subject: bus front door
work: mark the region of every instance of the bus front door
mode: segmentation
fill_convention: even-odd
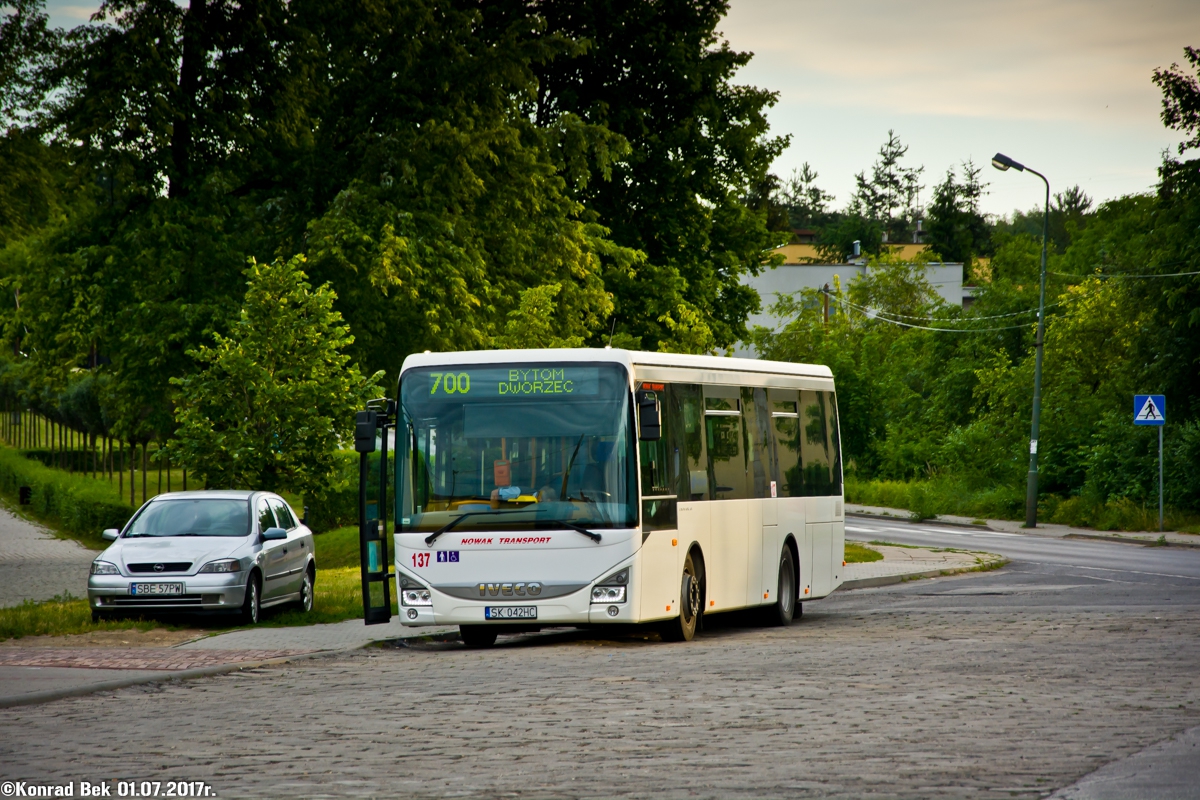
[[[358,512],[364,624],[368,625],[387,623],[391,618],[390,580],[395,576],[389,572],[390,563],[387,540],[387,488],[389,484],[388,433],[393,429],[395,406],[394,400],[369,402],[367,410],[356,412],[355,447],[360,456]]]

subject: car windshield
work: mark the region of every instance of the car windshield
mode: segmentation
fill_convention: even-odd
[[[213,537],[239,537],[248,535],[250,528],[249,500],[238,499],[196,498],[159,500],[149,504],[134,518],[125,534],[125,538],[194,536]]]
[[[636,490],[631,432],[631,395],[626,371],[614,364],[540,364],[418,369],[405,372],[400,387],[402,418],[397,437],[397,531],[435,531],[454,521],[456,532],[500,527],[506,530],[529,530],[562,527],[562,521],[590,528],[634,527],[637,523]]]

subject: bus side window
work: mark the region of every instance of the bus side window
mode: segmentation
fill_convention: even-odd
[[[673,441],[677,443],[675,447],[679,452],[681,465],[677,472],[678,488],[676,493],[681,501],[707,500],[709,484],[705,450],[703,399],[700,386],[691,384],[668,384],[669,425],[674,431]]]
[[[747,498],[751,496],[747,490],[746,460],[743,454],[743,437],[741,402],[741,391],[738,387],[708,385],[704,387],[706,445],[708,457],[709,498],[714,500]]]
[[[835,391],[825,393],[829,420],[828,429],[832,459],[831,495],[841,495],[843,491],[842,481],[843,473],[843,466],[842,462],[839,421]]]
[[[799,394],[796,390],[769,389],[768,400],[774,437],[773,443],[776,456],[777,472],[781,479],[780,495],[791,497],[805,496],[801,462]]]
[[[801,410],[800,419],[803,492],[804,496],[825,496],[831,494],[833,460],[830,446],[828,404],[827,392],[803,390],[800,397]]]
[[[747,489],[751,498],[771,498],[770,482],[777,479],[774,468],[770,414],[767,403],[767,390],[760,388],[751,388],[743,387],[742,391]]]

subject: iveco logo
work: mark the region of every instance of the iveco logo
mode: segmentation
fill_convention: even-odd
[[[154,565],[154,571],[157,572],[161,572],[164,570],[164,566],[162,563],[158,563]]]
[[[535,582],[524,583],[519,581],[518,583],[479,583],[478,588],[480,597],[493,596],[538,596],[542,590],[542,584]]]

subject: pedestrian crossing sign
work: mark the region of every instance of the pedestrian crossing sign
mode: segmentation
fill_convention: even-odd
[[[1135,395],[1134,402],[1134,425],[1142,425],[1161,426],[1165,424],[1165,395]]]

